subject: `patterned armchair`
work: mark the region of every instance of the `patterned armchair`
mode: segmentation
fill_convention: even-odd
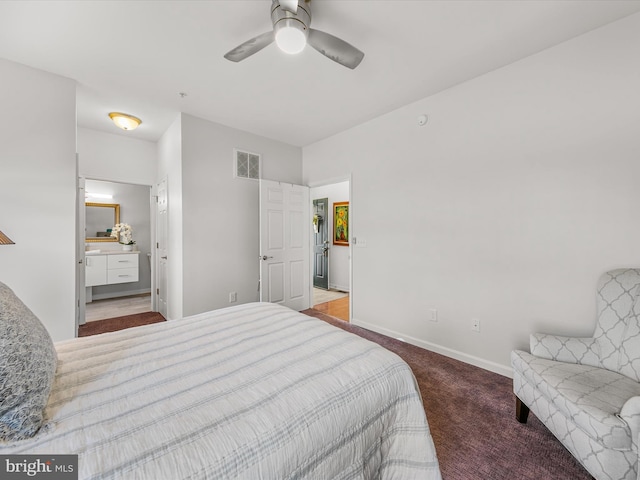
[[[513,386],[516,397],[516,418],[525,424],[530,409],[597,480],[640,480],[638,464],[639,457],[640,427],[640,269],[618,269],[606,273],[599,279],[597,291],[598,322],[593,338],[575,338],[538,334],[531,335],[530,344],[531,354],[517,350],[512,352],[511,361],[514,372]]]

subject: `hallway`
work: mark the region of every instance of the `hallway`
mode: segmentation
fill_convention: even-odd
[[[314,288],[313,297],[313,309],[344,321],[349,322],[349,302],[350,298],[348,293],[334,290],[325,290]]]

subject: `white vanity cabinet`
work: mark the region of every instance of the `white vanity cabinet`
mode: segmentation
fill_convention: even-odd
[[[85,258],[85,285],[88,287],[107,284],[107,255],[87,255]]]
[[[95,286],[134,282],[139,280],[139,253],[105,253],[103,254],[85,255],[85,286],[90,287]]]
[[[114,284],[132,282],[137,282],[139,279],[138,259],[139,255],[137,254],[113,254],[107,256],[107,284]]]

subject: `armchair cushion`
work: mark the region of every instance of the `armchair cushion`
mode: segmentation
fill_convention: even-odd
[[[599,343],[593,338],[579,338],[558,336],[546,334],[537,333],[530,335],[530,346],[531,354],[546,359],[570,363],[595,366],[600,366],[599,351]]]
[[[619,416],[624,405],[631,397],[640,396],[640,383],[616,372],[587,365],[563,363],[537,357],[523,351],[513,351],[512,356],[512,364],[515,370],[529,382],[537,387],[548,403],[553,405],[590,437],[609,449],[631,449],[634,442],[629,424]]]

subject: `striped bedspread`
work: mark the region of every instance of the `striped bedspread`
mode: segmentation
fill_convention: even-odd
[[[411,370],[400,358],[380,346],[315,319],[274,304],[253,303],[170,321],[56,344],[59,360],[56,378],[46,411],[47,425],[32,439],[0,447],[0,454],[79,454],[79,479],[251,479],[440,479],[440,471],[421,401]]]

